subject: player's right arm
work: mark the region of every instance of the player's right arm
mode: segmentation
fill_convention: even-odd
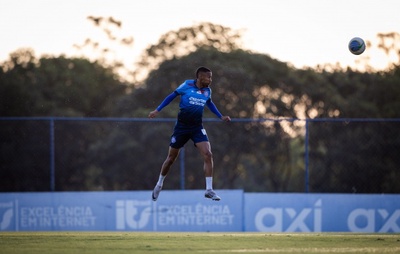
[[[171,102],[179,95],[176,91],[174,91],[164,99],[162,103],[153,111],[150,112],[148,116],[150,118],[155,118],[160,111]]]

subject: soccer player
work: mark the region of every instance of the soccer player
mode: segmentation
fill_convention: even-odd
[[[212,184],[213,178],[213,159],[210,144],[205,130],[202,123],[204,107],[206,106],[219,118],[223,121],[228,122],[232,119],[228,116],[224,116],[220,113],[211,99],[211,92],[210,85],[212,81],[212,71],[205,67],[199,67],[196,71],[196,79],[184,81],[175,91],[168,95],[156,109],[148,114],[148,118],[154,118],[166,106],[178,96],[181,96],[179,105],[180,109],[171,139],[167,157],[162,165],[158,181],[152,193],[152,200],[156,201],[162,189],[163,183],[172,165],[177,158],[181,148],[191,139],[198,149],[204,160],[204,169],[206,185],[205,197],[217,201],[221,198],[214,192]]]

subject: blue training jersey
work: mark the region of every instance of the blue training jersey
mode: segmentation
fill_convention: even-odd
[[[204,110],[205,104],[206,106],[207,101],[211,100],[211,88],[207,87],[199,89],[196,85],[194,80],[187,80],[179,86],[175,91],[177,93],[182,96],[179,105],[180,109],[178,115],[178,122],[186,124],[195,125],[202,124],[202,118]]]

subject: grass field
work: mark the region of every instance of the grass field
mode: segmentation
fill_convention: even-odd
[[[148,232],[144,233],[134,232],[0,232],[0,254],[16,253],[43,254],[55,253],[59,254],[70,253],[100,254],[107,253],[166,253],[170,254],[187,253],[277,253],[281,254],[292,253],[400,253],[400,234],[383,234],[321,233],[216,233],[158,233]]]

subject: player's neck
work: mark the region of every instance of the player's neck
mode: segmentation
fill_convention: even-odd
[[[196,78],[195,83],[196,87],[200,89],[207,87],[207,86],[202,85]]]
[[[200,83],[196,78],[195,82],[195,86],[199,89],[201,89],[202,88]]]

